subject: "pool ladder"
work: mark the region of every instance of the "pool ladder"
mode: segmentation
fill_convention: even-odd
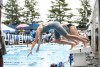
[[[23,44],[23,35],[19,35],[19,40],[18,44]]]

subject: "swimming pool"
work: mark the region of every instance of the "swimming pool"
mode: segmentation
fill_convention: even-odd
[[[69,55],[70,51],[69,53],[70,46],[68,45],[60,45],[58,44],[52,45],[49,43],[50,44],[45,43],[47,44],[41,44],[40,49],[38,53],[36,53],[36,49],[37,45],[34,47],[33,51],[33,55],[31,55],[27,57],[28,54],[31,47],[31,44],[28,48],[26,45],[18,45],[8,46],[10,45],[6,46],[7,48],[7,54],[3,56],[4,62],[4,67],[50,67],[50,64],[55,63],[64,62],[68,60]],[[70,67],[69,63],[68,63],[64,65],[66,66],[64,67]]]

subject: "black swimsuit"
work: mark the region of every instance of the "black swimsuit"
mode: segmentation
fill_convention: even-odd
[[[70,24],[67,25],[69,29],[71,26],[75,26],[74,25],[70,23]]]
[[[74,26],[74,25],[70,23],[71,24],[64,25],[63,27],[69,34],[70,32],[70,27],[73,26]]]

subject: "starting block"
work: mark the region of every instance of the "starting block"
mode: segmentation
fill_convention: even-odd
[[[89,52],[93,52],[92,51],[90,46],[87,46],[86,48],[81,45],[82,46],[77,46],[72,50],[70,50],[70,53],[73,54],[73,65],[71,66],[80,66],[78,67],[83,66],[87,66],[88,61],[87,60],[87,56],[91,53]]]

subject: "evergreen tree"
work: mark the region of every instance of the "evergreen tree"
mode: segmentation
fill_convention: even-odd
[[[24,12],[25,20],[26,21],[28,22],[30,19],[30,22],[34,21],[32,20],[40,16],[39,11],[38,13],[38,8],[36,7],[38,2],[34,0],[25,0],[25,6],[27,10]]]
[[[19,7],[19,6],[17,2],[17,0],[7,0],[7,2],[4,6],[5,11],[4,15],[5,14],[7,19],[9,20],[6,20],[10,22],[7,24],[19,24],[20,22],[19,18],[21,17],[21,13],[19,11],[23,10]]]
[[[49,13],[48,19],[49,17],[51,21],[52,18],[52,20],[59,21],[61,23],[63,21],[69,21],[66,19],[68,15],[67,14],[66,15],[67,11],[71,10],[71,8],[67,8],[68,4],[64,1],[66,0],[54,0],[56,1],[51,1],[52,5],[50,11],[49,9],[50,15]]]
[[[89,19],[88,19],[91,14],[91,7],[89,3],[89,0],[80,0],[81,2],[81,4],[82,8],[79,8],[78,11],[81,18],[80,17],[80,21],[78,21],[79,23],[79,27],[86,27],[86,23],[89,22]]]

